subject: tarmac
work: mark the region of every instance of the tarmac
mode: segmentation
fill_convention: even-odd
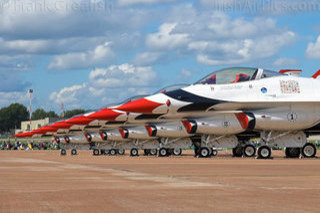
[[[93,156],[90,151],[79,151],[78,156],[70,156],[70,152],[65,156],[60,156],[60,151],[0,151],[0,212],[163,212],[320,212],[320,159],[285,159],[283,151],[273,151],[274,160],[261,160],[245,158],[233,158],[230,152],[226,151],[219,152],[218,156],[208,159],[194,158],[191,151],[184,151],[182,156],[163,158],[144,156],[137,157],[123,156]]]

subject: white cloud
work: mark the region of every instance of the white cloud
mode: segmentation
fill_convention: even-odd
[[[198,62],[207,65],[219,65],[238,64],[250,62],[259,59],[264,59],[272,57],[279,52],[282,48],[291,44],[295,41],[296,37],[295,33],[287,29],[277,27],[275,20],[268,18],[254,18],[251,20],[246,20],[242,18],[232,18],[225,14],[220,12],[204,11],[197,10],[191,5],[181,5],[173,9],[172,13],[168,18],[169,21],[162,24],[159,28],[158,32],[147,35],[146,45],[148,48],[149,52],[156,52],[160,50],[166,54],[173,52],[179,53],[179,55],[195,55]]]
[[[192,74],[192,72],[190,70],[186,69],[182,69],[177,78],[177,80],[182,81],[188,81],[190,78]]]
[[[0,107],[2,107],[10,105],[12,103],[25,103],[28,99],[27,93],[25,92],[1,92],[0,90]]]
[[[74,108],[81,105],[81,106],[89,108],[96,108],[128,97],[143,93],[149,90],[149,87],[155,87],[158,85],[157,76],[151,67],[141,67],[130,64],[123,64],[121,65],[113,65],[106,68],[99,68],[95,69],[90,72],[88,82],[81,85],[76,85],[65,88],[57,92],[53,92],[50,96],[50,100],[58,104],[62,102]]]
[[[285,68],[290,67],[296,66],[298,64],[298,60],[297,59],[289,58],[280,58],[276,60],[273,64],[274,66],[279,67]]]
[[[305,54],[307,58],[314,59],[320,59],[320,36],[319,36],[316,41],[315,43],[311,42],[308,44]]]
[[[106,42],[106,43],[97,46],[94,50],[90,50],[86,52],[81,53],[75,52],[77,53],[69,53],[55,56],[52,61],[48,66],[48,69],[69,69],[86,68],[98,66],[101,66],[109,63],[114,56],[114,54],[111,49],[110,47],[110,43]]]
[[[158,60],[162,57],[164,53],[160,52],[142,52],[144,53],[137,54],[134,60],[135,64],[140,65],[148,65],[152,64]]]
[[[182,46],[188,43],[188,34],[184,33],[173,33],[173,31],[178,23],[163,23],[159,28],[158,32],[153,34],[149,34],[146,39],[146,45],[151,49],[159,49],[174,50],[174,49]]]
[[[148,5],[160,3],[171,2],[175,0],[118,0],[118,4],[121,6],[128,6],[138,4],[150,4]]]

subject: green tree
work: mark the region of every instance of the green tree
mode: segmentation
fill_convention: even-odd
[[[0,110],[0,132],[7,132],[11,130],[11,129],[20,128],[21,128],[21,121],[25,121],[29,119],[29,113],[27,109],[24,105],[18,103],[14,103],[9,106],[1,109]]]
[[[47,113],[46,112],[44,109],[39,109],[35,110],[32,114],[32,120],[38,120],[43,119],[47,117]]]
[[[46,112],[44,109],[39,109],[35,110],[32,114],[32,119],[35,120],[43,119],[48,117],[53,118],[58,118],[59,116],[53,111]]]
[[[83,114],[87,112],[86,110],[80,109],[76,109],[72,110],[66,111],[64,117],[66,118],[70,118],[74,116],[79,114]]]
[[[59,117],[54,111],[50,111],[48,112],[47,113],[47,117],[54,118],[58,118]]]

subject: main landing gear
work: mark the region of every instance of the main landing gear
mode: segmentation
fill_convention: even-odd
[[[311,143],[306,143],[303,147],[301,153],[303,157],[308,158],[314,158],[316,155],[317,150],[316,149],[315,145]]]
[[[139,154],[138,149],[134,148],[130,150],[130,156],[134,157],[139,156]]]
[[[258,148],[258,158],[263,159],[267,159],[271,157],[271,148],[267,146],[262,146]]]
[[[157,149],[144,149],[144,155],[147,156],[156,156],[157,154]]]
[[[254,157],[256,153],[256,149],[253,145],[249,144],[248,144],[243,147],[244,146],[238,146],[234,148],[233,147],[232,153],[233,151],[233,156],[236,157]]]
[[[195,156],[197,157],[204,158],[208,158],[213,156],[217,156],[218,152],[217,150],[212,148],[206,147],[203,147],[199,148],[195,148]]]

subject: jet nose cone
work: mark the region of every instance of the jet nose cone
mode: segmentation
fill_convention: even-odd
[[[59,128],[63,129],[67,129],[71,127],[73,125],[66,122],[59,122],[52,125],[52,127],[59,129]]]
[[[93,119],[88,118],[84,116],[78,116],[80,117],[75,117],[68,120],[65,122],[75,125],[86,125],[93,121]]]
[[[19,134],[15,134],[14,137],[22,137],[22,133],[17,133]]]
[[[48,132],[54,132],[58,129],[51,126],[45,126],[47,127],[43,127],[42,130]]]
[[[24,133],[20,133],[13,136],[16,137],[23,138],[26,137],[32,137],[33,134],[30,132],[26,132]]]
[[[154,109],[165,104],[158,103],[148,100],[144,98],[130,102],[126,103],[116,108],[117,109],[123,111],[137,113],[152,113]]]
[[[88,116],[87,117],[93,120],[100,120],[113,121],[120,115],[124,113],[120,113],[110,109],[103,109],[98,111],[94,113],[93,113]]]

